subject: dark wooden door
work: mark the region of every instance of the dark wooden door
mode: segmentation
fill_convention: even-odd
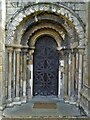
[[[33,90],[33,95],[36,96],[40,95],[41,96],[57,96],[58,92],[58,69],[59,63],[58,54],[56,48],[57,46],[55,41],[52,37],[46,36],[42,36],[44,37],[39,38],[36,43],[34,57],[34,75]]]

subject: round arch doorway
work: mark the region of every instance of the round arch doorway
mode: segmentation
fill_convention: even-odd
[[[58,74],[59,62],[59,58],[57,50],[57,45],[55,41],[52,37],[48,36],[43,36],[39,38],[38,39],[35,45],[34,60],[34,64],[33,79],[34,77],[33,86],[33,96],[58,96]]]

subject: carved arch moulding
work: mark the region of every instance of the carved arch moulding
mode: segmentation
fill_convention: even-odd
[[[26,6],[16,13],[12,18],[7,24],[7,31],[6,44],[11,45],[9,44],[14,44],[14,40],[16,39],[15,37],[15,33],[18,27],[25,18],[35,13],[39,13],[44,11],[45,12],[50,12],[56,14],[57,16],[61,15],[64,20],[65,21],[63,26],[67,28],[67,32],[69,28],[69,33],[71,29],[70,28],[74,29],[78,34],[79,40],[83,40],[83,42],[85,38],[81,35],[84,35],[85,31],[85,27],[84,24],[78,15],[71,10],[67,7],[63,5],[59,5],[52,3],[37,3],[39,4],[34,4]],[[37,22],[37,18],[35,18],[35,22]]]
[[[65,31],[59,26],[55,25],[51,23],[44,23],[46,24],[43,23],[39,24],[35,26],[32,27],[32,30],[31,28],[22,35],[21,44],[21,45],[25,45],[24,46],[28,44],[26,43],[30,43],[29,46],[31,46],[35,44],[36,43],[32,44],[33,40],[32,42],[32,37],[36,36],[36,34],[37,32],[43,34],[43,35],[46,34],[50,35],[51,33],[51,35],[56,41],[58,45],[59,48],[60,44],[60,41],[64,39],[66,31]]]
[[[52,37],[52,39],[53,37],[57,44],[57,47],[62,47],[60,46],[61,44],[62,38],[61,37],[55,30],[49,29],[42,29],[40,30],[35,32],[35,33],[28,42],[30,43],[28,43],[30,47],[34,47],[36,42],[38,39],[40,37],[44,35],[47,35]]]

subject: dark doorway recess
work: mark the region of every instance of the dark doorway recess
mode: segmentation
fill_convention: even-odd
[[[39,38],[36,43],[34,57],[34,72],[33,76],[34,74],[33,90],[33,95],[36,96],[57,96],[58,94],[58,73],[59,61],[57,49],[56,50],[57,46],[56,42],[52,37],[48,36],[43,36]]]

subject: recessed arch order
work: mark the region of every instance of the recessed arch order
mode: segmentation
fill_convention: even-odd
[[[26,6],[14,15],[7,25],[7,31],[6,44],[11,44],[15,43],[13,42],[15,38],[15,34],[16,30],[22,21],[28,16],[33,15],[31,14],[42,12],[42,11],[56,13],[54,14],[61,15],[64,20],[65,20],[64,25],[67,29],[70,25],[72,27],[73,25],[73,28],[77,31],[79,38],[79,40],[84,40],[84,37],[82,37],[82,34],[84,34],[85,30],[84,24],[80,18],[80,17],[67,7],[63,5],[59,4],[61,5],[59,5],[52,3],[36,3],[38,4],[34,4]]]

